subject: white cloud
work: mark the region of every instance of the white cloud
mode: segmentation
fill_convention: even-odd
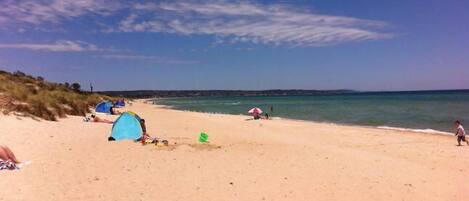
[[[121,55],[117,54],[119,55],[102,55],[98,57],[100,57],[108,59],[120,59],[137,60],[142,60],[153,59],[156,57],[152,56],[135,55]]]
[[[255,49],[251,47],[247,47],[243,48],[239,47],[240,48],[236,48],[236,50],[241,51],[252,51]]]
[[[246,42],[270,44],[287,44],[295,46],[320,46],[348,42],[383,39],[390,38],[391,34],[382,33],[373,30],[387,25],[383,22],[355,18],[317,14],[307,10],[279,5],[265,5],[250,3],[230,3],[226,1],[221,1],[205,3],[192,1],[190,2],[170,2],[138,4],[134,5],[135,11],[120,23],[118,31],[127,32],[157,32],[174,33],[184,35],[192,35],[196,34],[216,36],[217,42],[228,41],[232,43],[241,42]]]
[[[96,57],[98,57],[108,59],[112,59],[129,60],[148,61],[153,63],[170,64],[175,64],[179,65],[188,64],[194,64],[199,62],[189,60],[173,59],[169,58],[165,58],[154,56],[138,55],[118,54],[108,54],[106,55],[101,55]]]
[[[0,2],[0,25],[13,26],[33,25],[37,27],[46,28],[41,30],[56,29],[64,28],[56,25],[68,21],[81,17],[90,17],[98,16],[111,17],[116,19],[103,21],[98,20],[91,22],[102,28],[104,32],[148,32],[177,34],[185,36],[192,35],[205,35],[214,36],[215,44],[224,42],[233,43],[247,42],[251,43],[272,44],[276,45],[285,44],[292,46],[319,46],[350,42],[386,39],[394,35],[379,30],[386,26],[385,22],[348,17],[321,14],[307,9],[293,6],[287,6],[279,4],[260,4],[249,1],[240,2],[228,1],[167,1],[144,3],[129,3],[129,1],[105,0],[4,0]],[[119,24],[108,23],[120,19]],[[127,17],[120,18],[127,13]]]
[[[59,40],[61,41],[57,41],[54,43],[24,43],[4,44],[0,44],[0,48],[5,49],[24,49],[40,51],[63,52],[73,52],[96,51],[103,51],[95,45],[79,41]]]
[[[109,15],[122,8],[122,4],[111,0],[45,0],[41,1],[33,0],[24,0],[20,1],[16,0],[4,0],[0,2],[0,23],[27,23],[37,25],[48,23],[58,23],[64,19],[69,19],[91,14],[100,15]]]

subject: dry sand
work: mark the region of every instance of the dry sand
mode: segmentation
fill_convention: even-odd
[[[137,143],[127,141],[107,142],[111,128],[110,124],[82,122],[82,117],[69,117],[56,122],[40,121],[13,116],[0,116],[0,143],[9,146],[20,160],[31,160],[31,164],[18,171],[0,171],[0,200],[10,201],[15,200],[120,200],[124,201],[141,200],[178,200],[182,201],[203,200],[355,200],[411,200],[422,201],[437,200],[462,201],[469,200],[469,146],[456,147],[455,137],[394,131],[369,128],[284,120],[246,121],[246,116],[204,114],[200,113],[177,111],[139,102],[124,109],[136,112],[146,120],[149,133],[169,140],[171,145],[167,147],[143,146]],[[209,134],[210,145],[201,145],[197,143],[198,134],[203,131]],[[110,120],[116,117],[100,115]]]

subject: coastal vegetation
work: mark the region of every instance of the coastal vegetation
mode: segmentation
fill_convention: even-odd
[[[36,77],[17,71],[13,73],[0,71],[0,111],[5,114],[16,113],[14,114],[41,118],[46,120],[55,121],[59,118],[67,117],[65,115],[84,115],[89,112],[91,107],[104,99],[112,99],[109,97],[101,94],[84,92],[80,90],[81,86],[77,83],[55,83],[46,81],[43,77]]]

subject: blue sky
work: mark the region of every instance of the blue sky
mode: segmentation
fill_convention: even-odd
[[[364,0],[230,1],[145,1],[71,0],[28,1],[4,0],[0,2],[0,69],[11,71],[19,70],[57,82],[78,82],[87,88],[91,81],[97,90],[173,89],[328,89],[393,90],[452,89],[469,88],[469,11],[469,2],[456,0],[428,0],[386,1]]]

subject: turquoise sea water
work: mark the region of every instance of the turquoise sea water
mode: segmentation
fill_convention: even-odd
[[[435,132],[439,131],[448,132],[453,132],[453,122],[458,119],[469,128],[469,90],[460,90],[456,91],[434,91],[412,92],[384,92],[318,96],[288,96],[266,97],[202,97],[157,99],[154,103],[169,106],[175,109],[201,112],[235,114],[246,114],[251,107],[259,107],[271,116],[276,117],[334,123],[380,127],[392,129],[411,129],[417,131],[424,131]],[[269,111],[272,105],[274,111]]]

